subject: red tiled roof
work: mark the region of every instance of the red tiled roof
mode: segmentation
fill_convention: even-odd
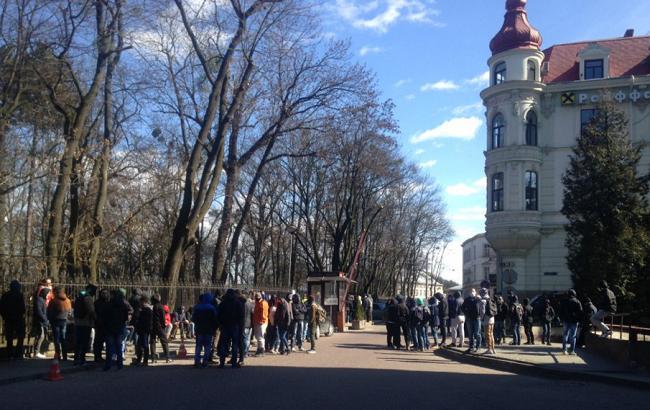
[[[588,41],[576,43],[556,45],[544,50],[545,56],[544,62],[548,62],[548,72],[543,75],[543,83],[556,83],[580,80],[578,53],[590,44],[595,43],[610,50],[609,63],[609,78],[633,76],[650,75],[650,36],[643,37],[626,37],[608,40]]]

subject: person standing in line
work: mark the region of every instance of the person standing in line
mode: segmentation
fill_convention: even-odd
[[[253,313],[255,306],[254,302],[252,300],[249,296],[241,295],[241,302],[244,306],[244,314],[242,322],[242,330],[240,350],[239,364],[244,366],[245,360],[248,356],[252,332],[253,322]]]
[[[67,355],[64,349],[64,344],[66,337],[66,333],[67,321],[72,311],[72,306],[63,288],[58,287],[54,289],[55,297],[47,307],[48,319],[52,326],[53,336],[55,348],[55,358],[65,361],[67,360]]]
[[[420,298],[416,298],[416,309],[422,311],[422,318],[418,324],[417,333],[419,341],[418,343],[421,347],[421,351],[430,349],[430,345],[428,337],[428,326],[431,319],[431,312],[428,306],[424,304],[424,301]],[[420,315],[418,313],[416,316]]]
[[[510,318],[513,334],[513,341],[510,345],[516,346],[521,345],[521,336],[520,332],[524,314],[524,310],[521,304],[520,304],[516,295],[512,295],[512,301],[510,313]]]
[[[267,301],[263,299],[261,293],[257,292],[255,295],[255,303],[253,315],[253,319],[254,333],[257,344],[256,356],[263,356],[265,352],[265,336],[269,315],[269,307]]]
[[[462,305],[462,309],[465,314],[469,327],[469,347],[467,353],[477,353],[481,345],[480,324],[480,306],[482,303],[477,297],[475,289],[471,289],[470,296],[466,299],[464,301]]]
[[[95,318],[95,337],[93,343],[93,348],[94,362],[99,363],[104,362],[102,355],[106,341],[106,325],[102,320],[106,315],[106,311],[109,307],[110,295],[108,289],[101,289],[98,299],[94,302]]]
[[[137,366],[148,366],[150,357],[150,337],[152,332],[154,319],[153,307],[150,303],[149,297],[143,293],[140,297],[140,305],[138,319],[135,325],[136,338],[138,346],[135,364]]]
[[[292,320],[290,303],[287,296],[286,298],[282,297],[278,306],[275,316],[275,324],[277,328],[278,335],[279,341],[280,339],[279,353],[288,355],[291,351],[289,347],[288,338],[288,331]]]
[[[103,368],[104,372],[110,370],[114,360],[118,370],[123,368],[125,345],[128,334],[128,329],[129,319],[133,312],[133,309],[126,299],[126,290],[121,288],[116,291],[114,291],[110,301],[109,307],[106,311],[106,317],[101,319],[106,324],[107,336],[107,350],[105,364]]]
[[[506,320],[509,315],[509,310],[508,306],[501,295],[496,295],[496,306],[497,312],[495,318],[495,344],[500,345],[506,342],[505,332],[506,328]]]
[[[153,314],[152,327],[150,339],[150,354],[153,362],[155,363],[157,358],[156,347],[157,338],[160,341],[167,364],[171,362],[169,350],[167,319],[168,313],[166,313],[159,294],[153,294],[151,300],[153,305],[152,308]]]
[[[233,369],[240,368],[241,366],[238,361],[240,341],[239,338],[241,333],[240,328],[243,319],[244,311],[244,307],[234,289],[228,289],[222,301],[219,306],[218,313],[218,320],[221,326],[221,339],[219,343],[219,368],[224,368],[227,354],[228,354],[228,346],[231,346],[231,365]]]
[[[408,326],[409,333],[413,346],[412,348],[414,351],[422,349],[421,341],[418,334],[418,330],[420,323],[423,318],[423,313],[422,309],[417,307],[415,299],[411,297],[407,297],[406,301],[406,305],[409,309]]]
[[[310,344],[310,349],[306,352],[309,354],[316,354],[316,334],[319,323],[318,321],[319,313],[318,315],[319,307],[315,301],[313,296],[309,295],[307,302],[307,312],[308,324],[309,328],[308,332]]]
[[[4,333],[7,344],[7,357],[10,359],[22,360],[24,357],[25,319],[26,310],[24,296],[22,292],[22,285],[16,280],[11,280],[9,291],[5,292],[0,300],[0,314],[4,321]],[[16,346],[14,347],[14,340],[16,340]]]
[[[586,297],[582,301],[583,308],[583,312],[579,326],[579,334],[577,340],[577,347],[584,348],[586,347],[586,335],[590,332],[593,325],[591,319],[597,312],[597,308],[595,306],[592,302],[590,298]]]
[[[298,351],[303,351],[303,327],[306,311],[306,306],[302,303],[298,294],[293,294],[292,297],[291,310],[292,308],[292,320],[291,327],[292,341],[291,350],[296,352],[296,346]]]
[[[396,347],[393,343],[393,326],[395,318],[391,314],[391,307],[393,303],[393,299],[389,299],[386,304],[382,312],[382,319],[384,322],[386,330],[386,343],[388,349],[395,349]]]
[[[440,323],[439,316],[439,308],[438,310],[439,303],[436,297],[431,297],[428,302],[429,303],[428,307],[430,315],[428,324],[431,330],[431,335],[433,338],[434,342],[433,346],[436,347],[439,345],[438,331],[439,323]]]
[[[50,323],[48,319],[46,305],[46,299],[51,289],[43,288],[34,299],[33,306],[33,320],[32,325],[33,333],[35,337],[33,349],[33,358],[45,359],[46,355],[41,351],[43,344],[47,337],[48,331],[50,328]]]
[[[545,299],[543,312],[541,317],[542,319],[543,332],[542,333],[542,344],[547,344],[545,345],[551,346],[551,337],[552,323],[555,318],[555,312],[551,304],[549,299]]]
[[[401,333],[403,334],[405,343],[405,348],[407,351],[410,349],[411,345],[409,326],[409,310],[405,303],[404,299],[401,295],[397,295],[395,298],[397,302],[397,311],[398,323],[400,327]]]
[[[462,308],[464,301],[459,291],[456,291],[449,303],[449,316],[451,320],[451,328],[452,346],[462,348],[464,344],[465,332],[464,328],[465,320],[465,315]]]
[[[571,289],[568,292],[568,299],[562,302],[560,317],[563,323],[563,333],[562,350],[564,355],[569,354],[574,355],[576,352],[576,336],[578,324],[583,313],[582,305],[578,299],[577,299],[575,290]]]
[[[93,300],[96,293],[97,287],[89,283],[85,289],[81,291],[74,303],[74,318],[75,344],[74,365],[85,365],[93,327],[95,326],[96,315],[94,302]]]
[[[526,343],[528,345],[535,345],[533,332],[532,330],[534,322],[534,310],[528,298],[523,299],[523,322],[525,335],[527,340]]]
[[[591,321],[594,326],[601,331],[601,336],[606,338],[612,335],[612,331],[605,325],[604,321],[605,317],[616,313],[617,309],[617,302],[616,297],[612,291],[610,290],[606,281],[602,280],[599,284],[598,289],[598,299],[596,299],[596,305],[598,309],[596,314],[592,316]]]
[[[494,332],[495,324],[495,318],[497,314],[497,306],[495,298],[490,298],[488,289],[483,288],[480,290],[480,294],[485,306],[485,312],[483,321],[485,332],[486,350],[485,354],[496,355],[495,346]]]
[[[440,347],[443,348],[446,346],[447,328],[447,323],[449,319],[449,313],[450,315],[449,306],[447,300],[444,294],[440,293],[436,293],[434,297],[437,299],[438,303],[437,309],[438,315],[439,326],[441,336],[441,340]]]
[[[217,318],[218,314],[217,310],[213,304],[212,295],[207,293],[200,296],[199,303],[193,308],[193,321],[195,325],[196,341],[195,349],[194,366],[204,368],[208,366],[212,345],[212,338],[215,332],[217,325]],[[203,350],[203,359],[201,359],[201,354]],[[243,359],[240,363],[243,364]]]

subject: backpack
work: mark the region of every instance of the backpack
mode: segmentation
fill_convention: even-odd
[[[489,317],[496,317],[498,312],[496,303],[491,299],[490,298],[487,302],[487,306],[486,313]]]
[[[523,308],[521,304],[517,303],[513,305],[513,312],[518,320],[518,321],[522,321],[523,317]]]
[[[414,315],[416,319],[420,322],[422,322],[424,318],[424,311],[422,307],[419,306],[414,309]]]
[[[319,305],[315,303],[313,305],[314,309],[315,307],[316,313],[315,311],[317,321],[320,325],[321,324],[325,323],[327,316],[327,314],[325,310]]]
[[[430,322],[432,318],[432,316],[430,308],[428,306],[424,306],[423,309],[423,322],[426,323]]]

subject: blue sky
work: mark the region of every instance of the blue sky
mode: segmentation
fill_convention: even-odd
[[[354,57],[376,72],[378,84],[385,99],[392,99],[396,105],[396,115],[401,131],[400,140],[403,152],[434,178],[441,187],[448,206],[448,214],[457,233],[456,239],[446,251],[444,276],[460,282],[462,275],[461,241],[484,231],[485,196],[484,155],[486,136],[484,116],[479,93],[487,84],[487,60],[490,56],[489,42],[501,27],[505,10],[505,0],[326,0],[323,6],[324,26],[328,36],[350,40]],[[650,35],[650,0],[530,0],[527,7],[530,21],[542,34],[545,48],[555,44],[622,36],[626,28],[634,28],[637,35]]]

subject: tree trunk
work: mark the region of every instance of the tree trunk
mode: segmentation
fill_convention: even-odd
[[[221,222],[219,226],[217,239],[213,256],[212,277],[212,282],[215,284],[218,278],[223,284],[227,278],[227,271],[224,279],[223,271],[224,271],[227,241],[232,223],[232,210],[237,182],[239,180],[240,170],[238,165],[234,165],[226,169],[227,176],[224,195],[224,202],[221,217]]]

